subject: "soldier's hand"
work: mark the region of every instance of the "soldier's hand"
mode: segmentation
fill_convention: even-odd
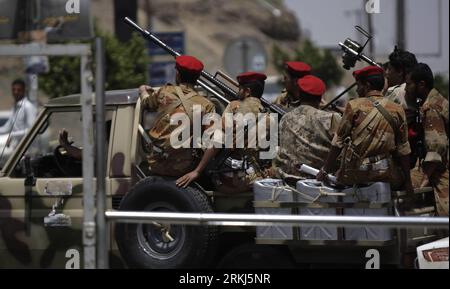
[[[180,187],[186,188],[190,183],[194,181],[198,178],[200,174],[196,171],[195,170],[191,172],[186,174],[178,179],[177,179],[176,184],[179,188]]]
[[[316,180],[317,180],[321,182],[327,182],[329,181],[328,179],[328,175],[326,171],[325,173],[325,171],[321,169],[318,174],[317,173]]]
[[[141,85],[139,88],[139,94],[142,95],[148,94],[153,92],[154,91],[152,87],[147,85]]]
[[[406,193],[406,196],[402,201],[399,206],[399,209],[406,212],[407,211],[411,211],[416,207],[417,207],[419,200],[419,196],[414,193],[414,189],[411,182],[406,182],[404,186],[404,189]]]
[[[424,174],[421,181],[420,186],[420,188],[422,188],[426,187],[430,185],[429,178]]]
[[[65,147],[70,145],[70,143],[68,139],[68,132],[64,129],[61,131],[59,131],[59,142],[61,146]]]

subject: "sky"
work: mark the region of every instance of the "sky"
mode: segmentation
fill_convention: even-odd
[[[342,42],[349,37],[357,41],[361,39],[358,32],[354,28],[355,24],[366,28],[366,24],[367,14],[365,10],[365,5],[368,0],[285,0],[286,5],[297,14],[304,37],[308,36],[318,45],[322,47],[337,47],[337,42]],[[418,61],[428,63],[435,73],[445,73],[448,77],[449,69],[449,0],[405,0],[406,36],[406,49],[416,54]],[[386,59],[387,55],[392,51],[396,42],[396,0],[379,0],[380,13],[373,14],[373,31],[376,57],[378,61]],[[440,12],[441,19],[438,18]]]

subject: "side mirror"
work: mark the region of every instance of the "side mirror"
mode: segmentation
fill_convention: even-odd
[[[54,180],[46,182],[48,183],[45,186],[45,193],[54,198],[55,198],[55,202],[52,206],[52,209],[48,215],[44,217],[44,225],[47,227],[69,227],[72,225],[70,216],[65,214],[60,210],[64,209],[62,207],[66,198],[72,195],[72,189],[73,189],[71,181],[52,181]],[[58,213],[58,209],[61,211]]]

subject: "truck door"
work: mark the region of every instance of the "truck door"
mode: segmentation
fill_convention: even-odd
[[[71,111],[66,109],[50,111],[39,129],[32,131],[32,139],[22,149],[18,148],[14,154],[21,154],[6,176],[0,178],[0,268],[15,268],[21,267],[36,268],[82,268],[82,245],[83,191],[82,166],[81,157],[72,151],[82,150],[81,112],[74,107]],[[67,150],[60,146],[60,132],[67,131],[69,140],[73,149]],[[113,113],[109,112],[106,119],[111,121]],[[109,136],[110,124],[107,128],[107,136]]]

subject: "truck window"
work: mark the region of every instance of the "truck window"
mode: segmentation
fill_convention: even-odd
[[[32,169],[35,177],[55,178],[62,177],[82,177],[82,163],[81,159],[82,151],[82,128],[81,115],[80,111],[74,111],[72,112],[55,112],[51,114],[47,120],[23,155],[13,171],[12,177],[22,178],[26,176],[25,158],[29,158]],[[107,142],[106,147],[108,151],[108,146],[111,126],[112,112],[106,112],[105,119],[106,138]],[[70,147],[65,148],[60,145],[60,132],[67,131],[69,143],[71,143]]]

